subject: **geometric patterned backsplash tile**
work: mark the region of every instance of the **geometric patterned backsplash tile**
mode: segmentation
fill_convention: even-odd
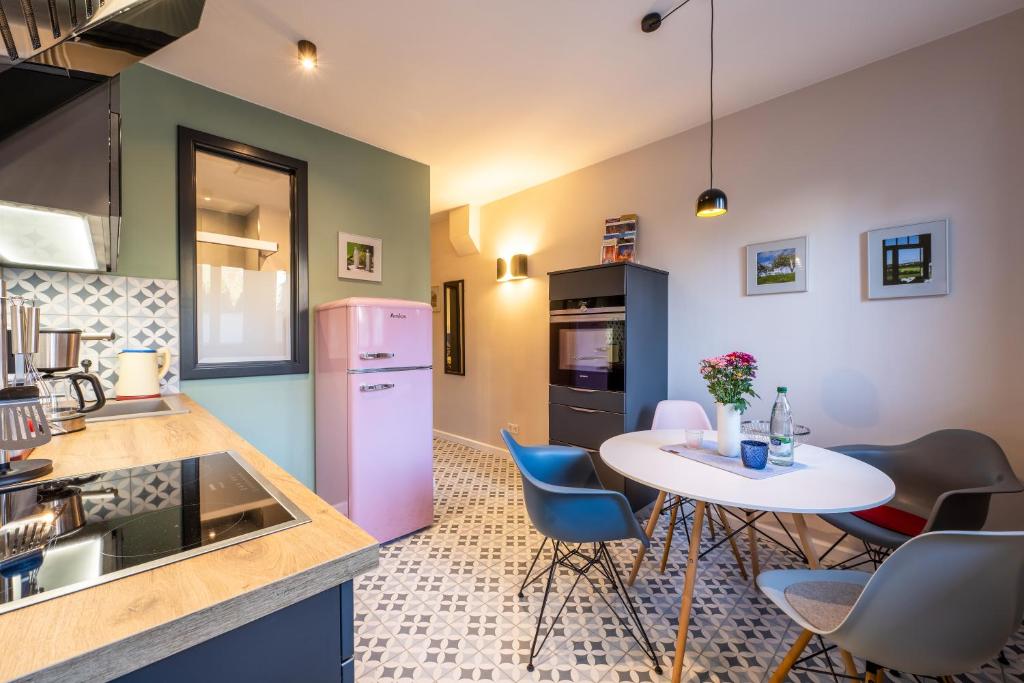
[[[3,268],[3,278],[10,294],[34,299],[41,305],[41,328],[81,328],[85,334],[106,334],[112,331],[117,335],[114,341],[83,341],[80,358],[92,361],[91,371],[98,375],[108,398],[113,398],[116,380],[117,354],[126,348],[169,348],[172,356],[171,369],[161,381],[161,393],[179,393],[180,342],[177,280],[129,277],[113,275],[11,268]]]

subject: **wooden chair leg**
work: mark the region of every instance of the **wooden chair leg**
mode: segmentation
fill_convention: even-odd
[[[652,534],[656,525],[666,498],[666,492],[659,491],[653,507],[651,516],[646,527],[646,533],[649,538]],[[627,583],[632,586],[637,575],[645,554],[645,549],[643,545],[639,546]]]
[[[664,574],[666,568],[676,523],[678,510],[682,503],[681,499],[677,498],[675,507],[674,505],[671,510],[669,526],[666,534],[665,545],[659,570],[661,574]]]
[[[858,670],[855,662],[851,654],[847,650],[840,649],[840,654],[843,661],[846,672],[846,674],[855,678],[859,678],[860,674]]]
[[[751,512],[746,513],[748,543],[750,556],[751,556],[752,572],[755,581],[759,574],[760,565],[759,564],[759,553],[757,541],[755,524],[751,518]]]
[[[708,528],[711,540],[716,542],[716,531],[714,523],[712,516],[710,512],[712,506],[708,506],[708,513],[706,517],[707,521]]]
[[[770,683],[780,683],[784,681],[791,669],[807,646],[813,635],[811,631],[804,629],[784,657],[779,666],[770,678]]]
[[[734,536],[733,535],[731,525],[728,520],[728,513],[722,510],[721,506],[716,506],[718,513],[720,522],[728,539],[735,559],[738,565],[741,576],[744,581],[748,581],[748,576]]]
[[[680,683],[685,654],[689,625],[693,603],[693,593],[700,551],[700,541],[703,528],[706,505],[704,501],[696,500],[688,552],[683,597],[679,615],[678,628],[673,662],[672,683]]]

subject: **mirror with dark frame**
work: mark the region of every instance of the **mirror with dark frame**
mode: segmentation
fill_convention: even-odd
[[[463,280],[444,282],[442,295],[443,305],[444,369],[446,374],[465,375],[464,284]]]
[[[181,378],[191,379],[308,373],[307,197],[307,162],[182,127],[178,128],[178,184],[179,272],[181,292]]]

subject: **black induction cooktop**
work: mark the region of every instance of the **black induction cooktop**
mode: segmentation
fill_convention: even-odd
[[[0,487],[0,613],[25,606],[308,522],[309,518],[233,452],[219,452],[169,462],[79,476]]]

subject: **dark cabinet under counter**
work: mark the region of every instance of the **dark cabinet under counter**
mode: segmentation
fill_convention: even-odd
[[[587,448],[599,463],[599,446],[607,439],[623,433],[649,429],[657,403],[667,397],[667,336],[668,272],[632,263],[617,263],[550,273],[550,335],[549,441]],[[606,487],[625,492],[635,510],[654,499],[656,491],[614,475],[602,463],[597,467]]]
[[[272,683],[282,681],[306,681],[310,683],[353,683],[355,679],[354,658],[354,606],[352,580],[317,594],[290,606],[254,620],[247,624],[115,679],[116,683],[165,683],[239,680],[254,683]],[[202,628],[202,617],[197,617],[196,628]]]

